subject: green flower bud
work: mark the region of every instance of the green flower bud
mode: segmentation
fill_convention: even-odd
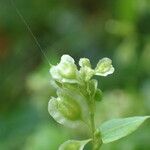
[[[86,67],[84,66],[91,68],[91,64],[89,59],[87,58],[81,58],[79,61],[79,66],[82,67]]]
[[[81,58],[79,61],[79,66],[81,66],[79,73],[80,73],[81,78],[85,80],[85,81],[89,81],[94,74],[95,73],[93,69],[92,70],[91,65],[89,59],[85,58]]]
[[[95,75],[104,76],[106,76],[113,73],[114,71],[114,67],[112,65],[112,60],[108,58],[104,58],[100,60],[97,65],[95,69]]]
[[[95,101],[101,101],[102,99],[102,91],[99,89],[97,89],[94,96]]]
[[[55,66],[52,66],[50,70],[50,73],[53,79],[58,81],[59,82],[77,83],[78,82],[77,79],[77,75],[78,71],[76,65],[74,64],[74,60],[71,56],[67,55],[63,55],[61,58],[61,60],[59,64]]]

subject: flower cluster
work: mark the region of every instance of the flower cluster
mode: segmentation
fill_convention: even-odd
[[[95,68],[96,69],[92,69],[91,64],[89,59],[85,58],[81,58],[79,61],[79,70],[76,65],[74,60],[71,56],[67,55],[63,55],[61,58],[60,63],[50,68],[50,74],[52,78],[57,86],[57,96],[59,97],[52,97],[49,102],[48,106],[48,110],[50,114],[58,123],[71,127],[75,127],[79,125],[83,122],[87,122],[89,113],[89,106],[92,100],[93,101],[100,101],[102,93],[100,89],[97,88],[98,84],[97,80],[91,78],[95,75],[100,76],[106,76],[113,73],[114,69],[112,65],[112,61],[108,58],[104,58],[100,60]]]
[[[79,61],[79,67],[76,66],[74,60],[71,56],[67,55],[63,55],[59,64],[50,68],[50,74],[51,76],[57,91],[57,97],[52,97],[48,104],[48,110],[51,116],[59,123],[69,127],[74,127],[78,128],[83,124],[88,126],[91,134],[86,140],[69,140],[65,142],[59,146],[59,150],[83,150],[86,144],[90,142],[92,146],[92,150],[99,150],[102,144],[106,144],[115,141],[128,135],[134,131],[146,120],[150,118],[150,116],[141,116],[124,118],[114,119],[104,122],[100,126],[96,127],[94,118],[95,114],[95,102],[100,101],[102,97],[102,93],[98,86],[98,81],[92,77],[95,75],[100,76],[106,76],[114,72],[114,68],[112,65],[112,61],[108,58],[104,58],[100,60],[97,64],[97,66],[93,69],[90,62],[88,58],[81,58]]]

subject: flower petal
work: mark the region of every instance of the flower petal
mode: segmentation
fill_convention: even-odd
[[[63,56],[62,54],[61,61],[62,62],[67,62],[74,63],[75,61],[74,60],[70,55],[64,54]]]

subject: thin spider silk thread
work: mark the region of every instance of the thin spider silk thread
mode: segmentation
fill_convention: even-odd
[[[40,44],[32,31],[27,22],[23,16],[18,8],[15,3],[14,0],[10,0],[12,5],[14,8],[17,14],[23,23],[26,27],[28,31],[32,37],[36,44],[39,49],[48,63],[51,67],[52,65],[49,60],[47,56],[46,55],[46,54],[42,48]]]

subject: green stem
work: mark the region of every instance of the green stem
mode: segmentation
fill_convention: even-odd
[[[91,96],[89,91],[89,102],[90,116],[90,121],[91,131],[92,145],[92,150],[99,150],[102,144],[100,132],[98,131],[96,131],[95,122],[95,118],[94,120],[95,114],[95,101],[92,95]],[[87,83],[85,83],[87,90],[88,92],[89,90],[89,84]]]
[[[95,126],[94,113],[94,101],[92,100],[91,106],[90,110],[91,108],[90,113],[90,117],[91,127],[92,141],[92,150],[95,150],[95,145],[94,147],[95,143],[95,134],[94,136],[95,130]]]
[[[92,144],[93,150],[95,150],[95,147],[94,149],[95,146],[94,147],[95,144],[95,135],[94,137],[95,130],[95,126],[94,117],[94,113],[92,111],[90,115],[91,119],[91,125],[92,139]]]
[[[91,132],[92,136],[91,134],[92,138],[92,150],[99,150],[102,143],[100,139],[100,133],[98,132],[96,132],[95,123],[95,118],[94,120],[95,114],[94,112],[95,108],[95,101],[92,101],[90,109],[90,116],[91,128]]]

